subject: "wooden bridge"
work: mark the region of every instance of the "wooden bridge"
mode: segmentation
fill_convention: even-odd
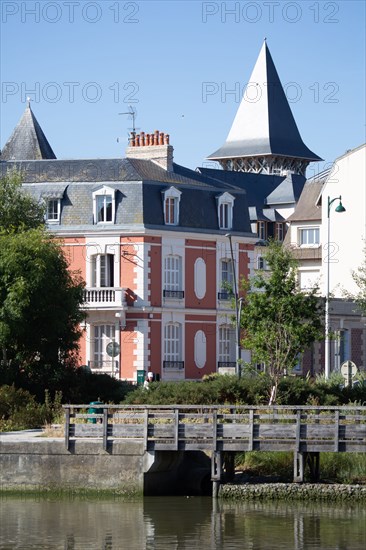
[[[366,452],[366,407],[262,406],[233,406],[229,405],[211,406],[152,406],[138,405],[134,406],[116,405],[65,405],[65,443],[67,448],[78,440],[99,440],[105,451],[114,441],[133,440],[142,442],[146,451],[204,451],[210,453],[212,458],[211,478],[213,482],[221,482],[223,466],[223,452],[227,464],[234,463],[233,458],[236,452],[259,451],[292,451],[294,455],[294,481],[301,483],[304,479],[304,470],[307,463],[313,480],[319,479],[319,452]]]

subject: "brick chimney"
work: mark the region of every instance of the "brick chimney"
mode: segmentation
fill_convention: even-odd
[[[166,170],[171,172],[173,169],[173,146],[169,144],[169,135],[155,129],[155,132],[150,134],[145,134],[145,132],[141,132],[138,134],[131,132],[128,148],[126,150],[126,157],[139,159],[150,160],[154,162]]]

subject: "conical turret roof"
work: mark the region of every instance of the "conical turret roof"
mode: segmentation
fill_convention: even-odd
[[[9,139],[6,143],[1,153],[1,160],[30,160],[57,159],[48,141],[30,107],[29,102],[18,124]]]
[[[214,160],[219,160],[270,155],[304,160],[308,162],[322,160],[303,143],[269,50],[265,40],[263,45],[226,141],[222,147],[207,158]]]

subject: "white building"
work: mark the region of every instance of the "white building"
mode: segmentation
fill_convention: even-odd
[[[347,152],[336,160],[330,170],[306,182],[295,211],[288,219],[290,226],[284,243],[292,247],[295,256],[299,262],[299,281],[301,288],[306,289],[318,283],[322,297],[329,293],[329,326],[331,334],[330,351],[330,372],[338,370],[344,361],[352,360],[360,370],[366,370],[366,340],[365,319],[352,301],[346,299],[347,294],[355,295],[359,290],[352,277],[352,273],[362,266],[365,260],[366,214],[366,146],[363,145]],[[302,373],[309,371],[313,374],[323,370],[325,354],[324,343],[317,343],[303,358]],[[339,212],[341,202],[346,211]]]

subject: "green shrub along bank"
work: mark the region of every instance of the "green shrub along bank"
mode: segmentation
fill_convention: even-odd
[[[200,382],[192,381],[170,382],[152,382],[148,389],[140,387],[128,394],[124,400],[125,404],[149,404],[153,405],[172,404],[204,404],[208,405],[221,404],[254,405],[264,405],[268,404],[271,387],[271,380],[264,375],[252,376],[243,376],[239,379],[229,375],[209,375]],[[352,387],[342,387],[340,376],[333,376],[328,380],[318,378],[314,380],[288,376],[280,380],[278,387],[276,405],[309,405],[330,406],[354,404],[366,405],[366,385],[362,384]]]
[[[211,375],[200,381],[152,382],[147,390],[141,386],[137,387],[104,375],[94,374],[85,369],[68,367],[58,372],[54,370],[47,376],[47,371],[40,373],[34,369],[30,372],[18,370],[6,371],[0,368],[0,430],[13,429],[33,428],[62,420],[61,403],[86,404],[96,400],[108,403],[166,405],[173,404],[182,405],[186,404],[215,405],[223,404],[242,405],[267,405],[270,393],[271,382],[265,375],[253,376],[246,375],[239,379],[229,375]],[[291,377],[284,378],[279,382],[276,405],[366,405],[366,387],[363,383],[351,388],[342,388],[340,377],[332,376],[328,381],[321,378],[314,380]]]
[[[264,482],[267,477],[282,482],[291,482],[293,478],[293,453],[289,452],[254,452],[238,453],[235,458],[236,469],[251,477],[257,477]],[[366,455],[363,453],[320,453],[320,476],[322,481],[326,482],[348,484],[366,484]],[[305,469],[305,481],[310,482],[309,470]]]
[[[11,431],[36,428],[43,426],[62,419],[63,413],[61,402],[61,393],[56,393],[54,400],[50,399],[49,392],[45,391],[44,402],[39,404],[33,396],[27,390],[17,389],[13,386],[4,385],[0,387],[0,431]]]

